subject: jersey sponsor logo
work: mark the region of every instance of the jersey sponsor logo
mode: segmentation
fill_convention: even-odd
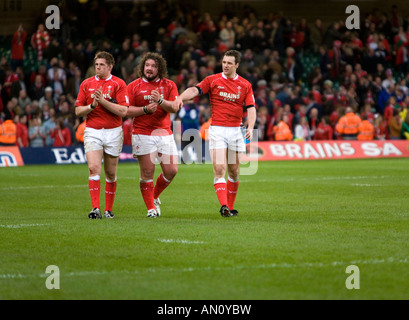
[[[225,99],[223,100],[234,101],[237,99],[240,99],[240,94],[235,94],[221,91],[220,90],[219,95]]]

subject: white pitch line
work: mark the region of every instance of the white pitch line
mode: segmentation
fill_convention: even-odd
[[[79,185],[45,185],[21,186],[17,186],[1,187],[0,190],[6,191],[13,190],[20,190],[39,189],[47,189],[66,188],[70,188],[87,187],[87,185],[86,184],[83,184]]]
[[[204,242],[202,241],[194,241],[179,239],[158,239],[159,242],[166,243],[173,243],[190,244],[204,244]]]
[[[25,224],[9,225],[5,225],[1,224],[0,227],[1,228],[15,229],[20,228],[29,227],[46,226],[51,224]]]
[[[123,274],[128,274],[133,275],[149,273],[172,272],[180,272],[221,271],[230,271],[252,269],[271,269],[288,268],[292,269],[301,268],[312,268],[333,267],[337,267],[341,266],[346,267],[350,265],[360,265],[364,264],[369,265],[375,265],[392,263],[399,264],[409,264],[409,258],[400,258],[388,257],[390,258],[379,259],[359,260],[346,262],[338,261],[324,263],[320,262],[306,262],[297,264],[291,263],[278,263],[264,264],[256,266],[245,266],[223,267],[206,267],[196,268],[192,267],[175,269],[177,268],[148,268],[141,270],[135,270],[131,271],[125,270],[101,271],[82,271],[65,273],[60,271],[60,275],[64,277],[97,276],[101,276]],[[47,274],[32,275],[14,274],[0,274],[0,279],[18,279],[38,277],[43,278],[47,277]]]

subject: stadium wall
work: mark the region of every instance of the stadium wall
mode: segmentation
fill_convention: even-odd
[[[345,159],[374,158],[409,158],[409,140],[389,140],[359,141],[329,140],[327,141],[302,141],[280,142],[266,142],[250,143],[247,148],[247,152],[242,161],[244,163],[250,161],[304,160]],[[0,147],[0,167],[12,167],[37,164],[55,164],[59,165],[68,164],[82,164],[86,163],[85,153],[83,146],[76,146],[72,147],[65,147],[51,148],[52,147],[36,148]],[[132,150],[131,146],[124,146],[119,159],[120,162],[136,162],[132,155]],[[208,155],[208,149],[204,152]],[[209,159],[205,157],[207,163]]]

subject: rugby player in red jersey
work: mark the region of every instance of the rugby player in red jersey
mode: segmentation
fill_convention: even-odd
[[[179,96],[176,84],[167,78],[167,62],[159,53],[147,52],[142,58],[138,66],[138,79],[128,84],[128,93],[130,100],[130,105],[127,113],[127,117],[133,117],[132,144],[133,154],[138,160],[140,168],[140,188],[147,210],[147,217],[159,217],[161,213],[159,196],[171,182],[177,173],[178,169],[178,152],[171,128],[170,114],[178,111],[177,106],[172,102]],[[158,158],[162,171],[154,184],[155,158]]]
[[[208,93],[212,110],[212,121],[209,131],[209,147],[213,164],[214,186],[217,196],[221,206],[220,212],[223,217],[237,216],[238,212],[234,209],[234,205],[239,185],[239,178],[240,158],[245,149],[245,145],[242,133],[240,127],[243,120],[243,108],[247,109],[248,126],[245,135],[245,139],[251,140],[256,117],[255,103],[254,96],[251,84],[246,80],[237,74],[241,56],[239,51],[234,50],[229,50],[223,55],[222,64],[222,73],[211,75],[207,77],[194,87],[187,88],[178,98],[175,103],[177,108],[183,107],[183,101],[188,101],[199,95]],[[227,166],[228,180],[225,180],[226,168]]]
[[[77,99],[75,105],[75,112],[78,117],[85,117],[86,121],[86,128],[84,132],[84,147],[89,169],[89,188],[93,210],[88,215],[90,219],[97,219],[101,218],[100,205],[100,177],[103,158],[106,182],[105,187],[105,204],[104,217],[109,218],[115,217],[112,210],[115,197],[117,178],[116,174],[119,156],[121,152],[123,143],[122,118],[126,116],[129,101],[125,82],[121,79],[111,74],[115,61],[112,55],[106,52],[98,52],[94,59],[96,75],[83,81],[80,87]]]

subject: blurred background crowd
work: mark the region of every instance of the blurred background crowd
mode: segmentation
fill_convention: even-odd
[[[253,9],[250,2],[239,10],[227,5],[216,15],[199,11],[193,2],[156,1],[139,3],[108,2],[95,0],[84,3],[68,1],[61,10],[60,29],[47,30],[44,25],[45,17],[39,17],[35,32],[28,33],[25,25],[20,25],[13,33],[0,38],[0,123],[13,122],[17,129],[17,144],[21,147],[66,146],[80,144],[84,119],[75,117],[74,105],[81,81],[94,75],[93,60],[96,51],[103,50],[112,53],[116,63],[112,73],[129,83],[136,78],[136,68],[144,52],[153,51],[161,53],[167,59],[169,78],[176,82],[180,93],[199,82],[205,77],[221,71],[221,56],[226,50],[235,49],[243,53],[238,73],[252,83],[256,101],[257,115],[256,127],[259,141],[280,140],[319,140],[346,139],[350,133],[341,130],[347,128],[348,114],[356,117],[358,132],[351,134],[355,140],[365,128],[364,140],[379,139],[407,139],[409,130],[409,116],[407,110],[409,103],[409,15],[393,4],[387,12],[375,9],[369,12],[361,12],[361,28],[356,30],[347,30],[344,20],[334,21],[325,27],[320,18],[310,21],[305,18],[295,20],[279,12],[268,12],[262,16]],[[194,128],[199,130],[209,120],[211,107],[207,96],[203,96],[185,105],[171,120],[181,120],[181,131]],[[131,144],[131,119],[124,119],[125,144]]]

